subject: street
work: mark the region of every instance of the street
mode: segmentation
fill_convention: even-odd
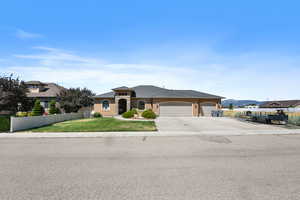
[[[163,199],[178,200],[184,200],[201,199],[205,200],[220,199],[236,200],[249,199],[296,200],[300,199],[300,135],[266,135],[232,136],[212,136],[201,135],[186,137],[150,137],[70,138],[0,138],[0,200],[10,199],[14,200],[27,199],[66,199],[141,200],[159,200]]]

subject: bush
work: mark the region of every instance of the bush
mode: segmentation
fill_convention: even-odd
[[[10,116],[0,116],[0,132],[6,132],[10,130]]]
[[[58,108],[56,108],[56,114],[61,114],[61,110]]]
[[[97,112],[96,111],[93,115],[94,118],[101,118],[102,117],[101,113]]]
[[[27,115],[28,117],[33,116],[33,112],[28,112]]]
[[[41,105],[40,106],[40,101],[38,100],[36,100],[34,106],[32,113],[33,116],[41,116],[43,113],[43,109]]]
[[[142,117],[146,118],[147,119],[155,119],[157,117],[155,113],[150,109],[147,110],[142,113]]]
[[[122,117],[125,118],[130,118],[134,117],[135,112],[133,110],[129,110],[131,111],[128,111],[122,114]]]
[[[50,103],[50,107],[49,112],[50,115],[54,114],[58,114],[57,113],[58,108],[56,108],[56,101],[52,100]]]
[[[137,109],[132,109],[131,112],[132,110],[133,114],[138,114],[138,113]]]
[[[28,113],[26,112],[18,112],[17,114],[16,112],[16,117],[27,117],[28,115]]]

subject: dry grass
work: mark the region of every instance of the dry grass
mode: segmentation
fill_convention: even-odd
[[[288,123],[291,124],[295,125],[300,126],[300,112],[288,112],[284,113],[287,114],[289,118]],[[228,110],[224,111],[224,116],[229,117],[233,117],[240,118],[246,115],[246,113],[245,111],[241,111]],[[252,114],[261,115],[276,114],[276,112],[259,112],[255,111],[257,112],[252,112]]]

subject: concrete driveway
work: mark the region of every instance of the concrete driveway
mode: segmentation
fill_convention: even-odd
[[[156,121],[157,127],[159,131],[168,132],[180,131],[181,132],[191,132],[212,131],[216,131],[216,132],[220,131],[224,132],[229,131],[268,131],[283,130],[287,130],[279,125],[270,125],[262,124],[258,123],[246,122],[231,118],[224,117],[220,118],[206,117],[159,117]]]

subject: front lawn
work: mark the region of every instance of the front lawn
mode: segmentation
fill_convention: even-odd
[[[94,132],[115,131],[156,131],[156,127],[154,122],[152,121],[126,121],[120,120],[113,118],[94,118],[92,119],[85,119],[62,122],[30,130],[30,131],[35,132]]]

